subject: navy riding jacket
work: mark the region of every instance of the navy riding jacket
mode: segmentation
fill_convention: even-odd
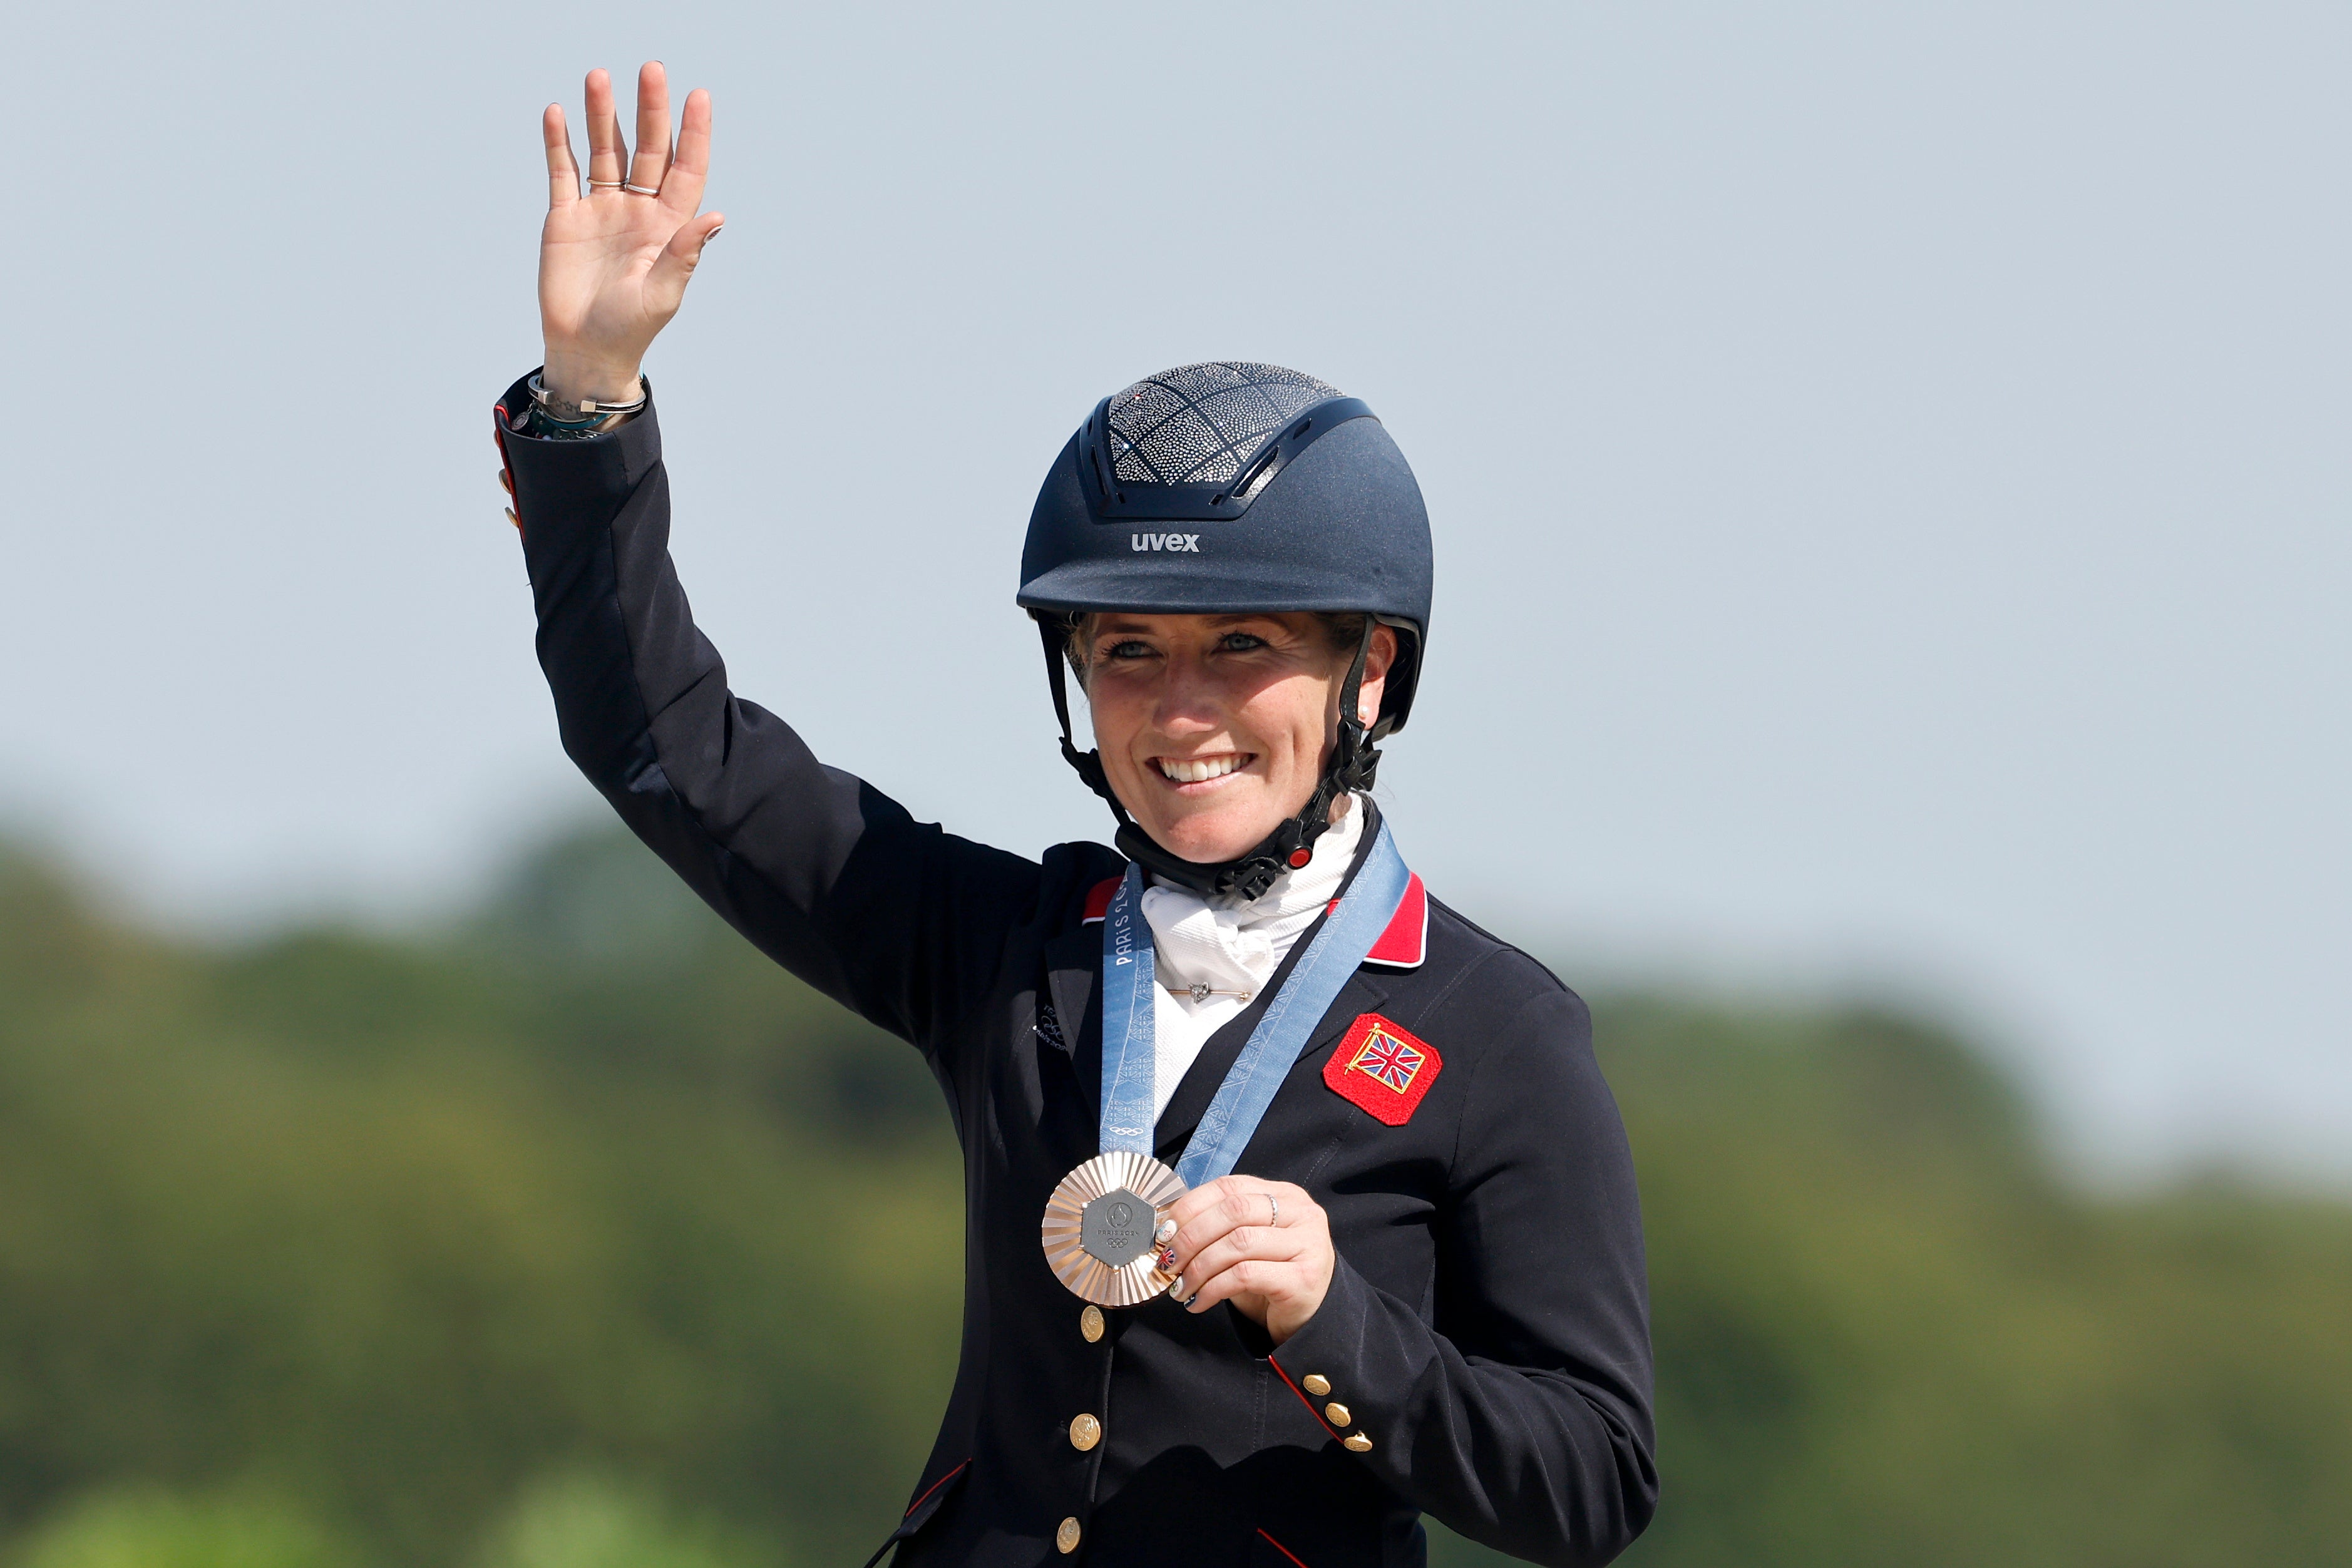
[[[1644,1269],[1634,1176],[1619,1113],[1594,1060],[1586,1006],[1541,966],[1413,886],[1393,925],[1319,1022],[1239,1161],[1242,1174],[1297,1183],[1327,1211],[1339,1260],[1321,1308],[1279,1348],[1230,1305],[1192,1316],[1165,1298],[1106,1314],[1098,1338],[1040,1249],[1040,1215],[1058,1180],[1098,1151],[1100,909],[1125,861],[1099,843],[1064,843],[1035,861],[951,836],[813,754],[784,722],[730,691],[719,654],[697,629],[667,552],[669,497],[653,411],[592,440],[533,440],[507,417],[529,405],[520,382],[504,396],[498,424],[539,618],[537,645],[567,752],[635,831],[745,937],[803,980],[920,1050],[944,1092],[962,1148],[967,1208],[961,1363],[933,1451],[889,1537],[901,1564],[1325,1568],[1423,1563],[1422,1512],[1507,1553],[1553,1565],[1606,1563],[1643,1530],[1656,1502]],[[1172,1165],[1256,1020],[1264,997],[1206,1044],[1157,1124],[1158,1155]]]

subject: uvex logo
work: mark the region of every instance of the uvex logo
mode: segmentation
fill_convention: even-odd
[[[1160,551],[1199,553],[1198,534],[1130,534],[1130,547],[1133,551]]]

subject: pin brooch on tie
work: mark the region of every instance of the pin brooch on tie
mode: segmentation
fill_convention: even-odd
[[[1203,983],[1197,983],[1189,986],[1171,985],[1164,988],[1174,995],[1188,995],[1197,1003],[1205,1001],[1212,996],[1226,996],[1237,998],[1245,1002],[1254,996],[1254,992],[1215,989]]]

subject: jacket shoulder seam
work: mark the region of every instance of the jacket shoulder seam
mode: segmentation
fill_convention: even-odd
[[[1491,933],[1433,895],[1430,902],[1433,909],[1492,950],[1481,956],[1478,961],[1482,964],[1495,957],[1507,955],[1523,960],[1554,988],[1564,992],[1574,993],[1546,964],[1517,946]]]

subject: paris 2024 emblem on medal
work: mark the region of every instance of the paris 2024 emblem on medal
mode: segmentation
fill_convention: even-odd
[[[1172,1278],[1158,1269],[1156,1231],[1165,1212],[1187,1189],[1173,1171],[1151,1156],[1130,1151],[1112,1151],[1084,1163],[1061,1181],[1045,1207],[1041,1233],[1045,1254],[1056,1277],[1076,1296],[1102,1306],[1123,1307],[1138,1304],[1166,1291]]]

